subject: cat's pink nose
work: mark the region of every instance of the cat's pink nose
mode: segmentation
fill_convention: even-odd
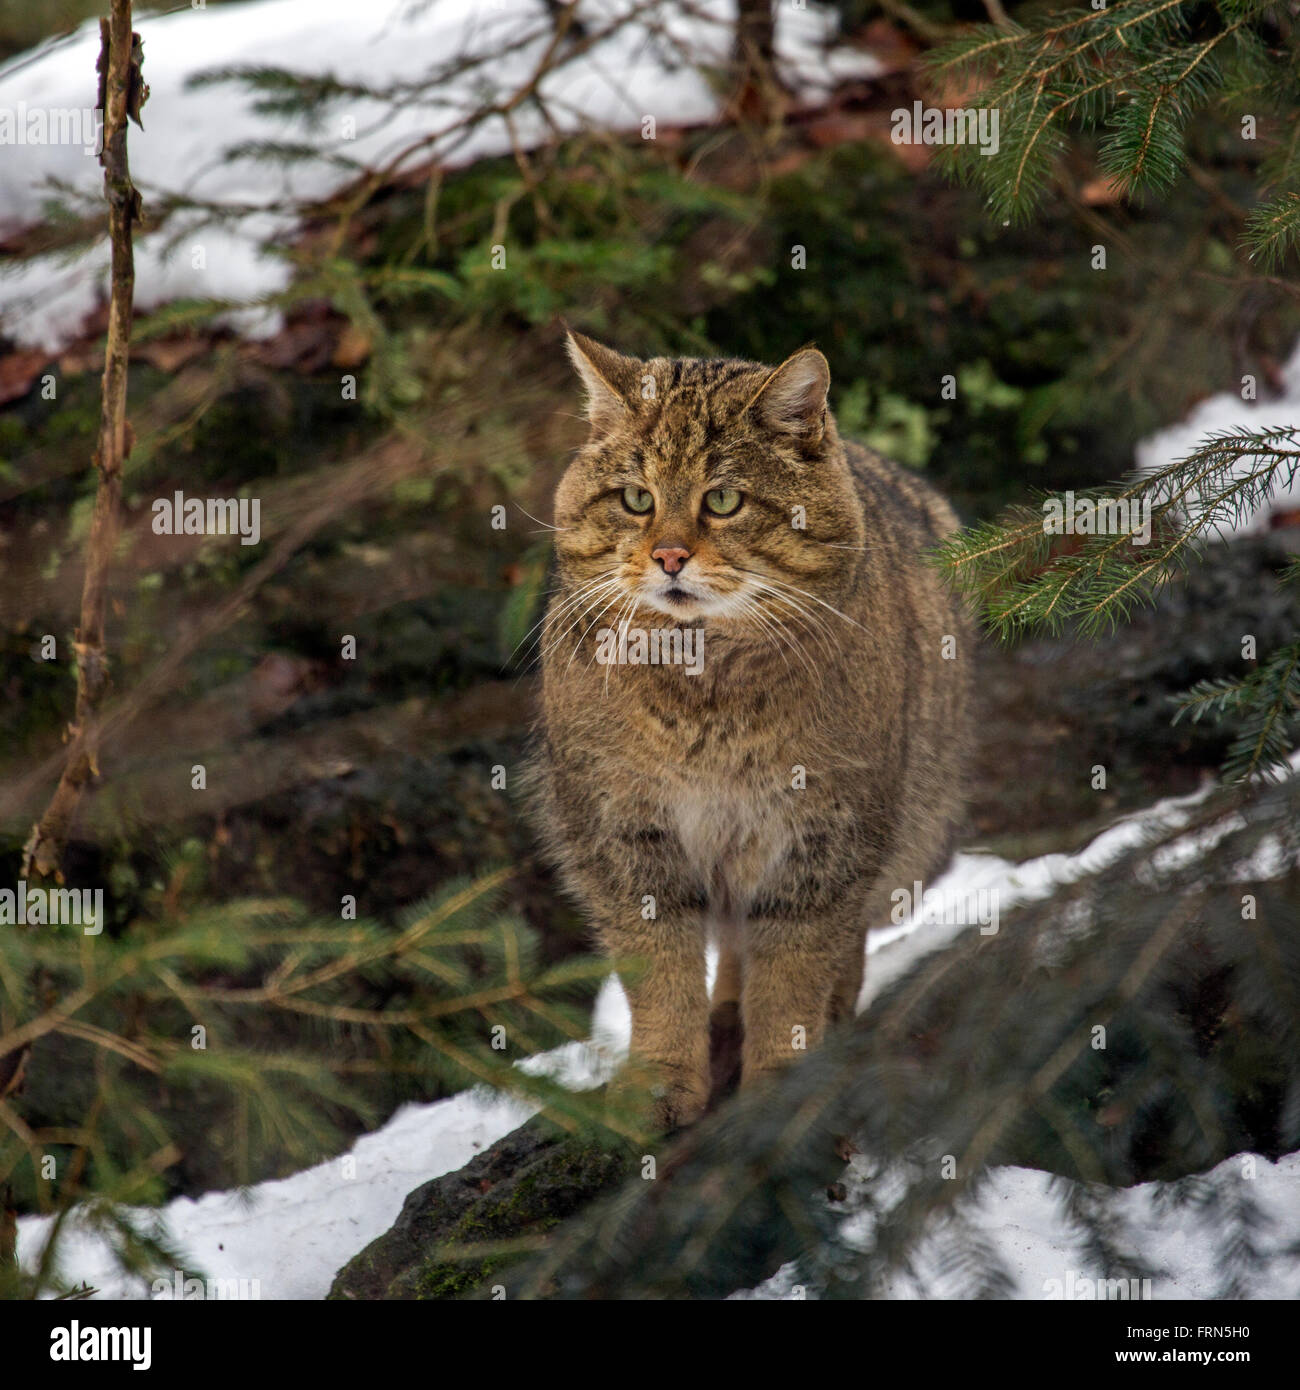
[[[674,541],[664,541],[651,552],[652,559],[657,560],[667,574],[675,574],[681,570],[691,553],[687,548]]]

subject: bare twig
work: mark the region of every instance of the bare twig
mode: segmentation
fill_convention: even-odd
[[[1013,27],[1009,16],[1001,0],[982,0],[986,12],[991,23],[1002,29],[1009,30]]]
[[[87,546],[80,621],[73,643],[77,662],[77,692],[75,718],[69,729],[71,746],[55,793],[24,847],[23,873],[63,879],[62,862],[73,818],[85,786],[97,775],[98,713],[110,681],[104,634],[107,579],[120,524],[122,466],[134,442],[126,414],[128,359],[134,288],[132,225],[141,219],[141,201],[130,177],[127,149],[127,115],[139,118],[139,109],[148,93],[140,74],[140,40],[132,31],[131,0],[112,0],[111,19],[101,21],[100,86],[104,119],[104,145],[99,158],[105,170],[105,195],[108,202],[111,251],[111,292],[99,432],[95,458],[98,486]]]

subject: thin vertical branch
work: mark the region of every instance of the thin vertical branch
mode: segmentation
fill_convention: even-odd
[[[775,29],[774,0],[739,0],[733,46],[734,86],[729,109],[737,116],[761,124],[775,124],[781,120],[785,107],[785,93],[777,73],[775,59]]]
[[[140,38],[132,32],[131,0],[112,0],[111,19],[101,20],[100,91],[104,128],[100,161],[104,168],[111,246],[111,292],[98,439],[94,461],[99,479],[87,545],[80,620],[73,643],[78,668],[75,717],[69,728],[70,748],[61,778],[48,807],[24,846],[23,872],[63,880],[62,861],[82,791],[98,774],[98,716],[110,679],[104,632],[108,576],[120,525],[122,465],[134,441],[126,415],[128,360],[134,291],[133,224],[141,219],[141,199],[130,178],[127,147],[127,115],[136,118],[148,92],[140,76]]]

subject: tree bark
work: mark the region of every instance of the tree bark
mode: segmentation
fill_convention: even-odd
[[[736,76],[731,110],[739,117],[764,123],[781,120],[785,108],[785,94],[777,76],[775,64],[775,20],[772,0],[739,0],[736,23],[733,59]]]

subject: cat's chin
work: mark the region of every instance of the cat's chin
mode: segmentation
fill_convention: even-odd
[[[720,615],[723,609],[715,596],[697,591],[682,585],[662,585],[644,593],[641,598],[641,602],[659,612],[681,620],[688,620]]]

